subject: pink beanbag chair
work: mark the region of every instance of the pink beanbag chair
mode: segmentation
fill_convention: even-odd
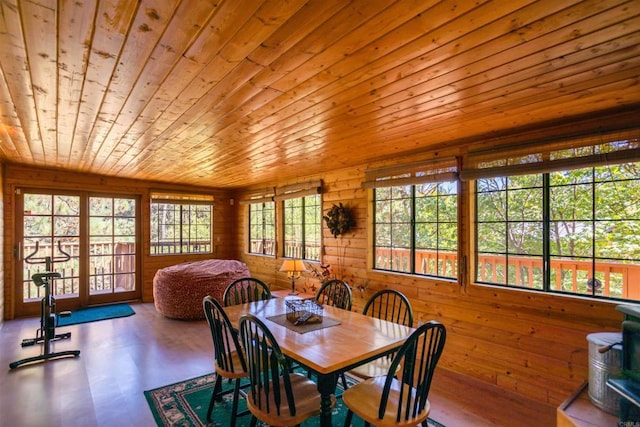
[[[223,293],[227,286],[236,279],[251,276],[245,263],[235,260],[210,259],[202,261],[188,262],[160,269],[156,273],[153,280],[153,292],[155,309],[166,317],[178,319],[204,319],[202,301],[205,296],[210,295],[222,304]]]

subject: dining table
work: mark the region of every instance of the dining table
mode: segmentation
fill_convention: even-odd
[[[321,307],[322,322],[310,325],[296,325],[287,318],[287,310],[291,310],[293,302],[305,297],[299,296],[279,296],[276,292],[274,298],[226,307],[224,309],[234,327],[238,328],[240,319],[243,315],[251,313],[264,322],[270,330],[282,351],[287,357],[307,368],[317,375],[317,388],[321,396],[320,419],[320,426],[332,426],[332,396],[335,392],[338,378],[343,373],[365,363],[388,354],[399,348],[415,328],[410,327],[364,315],[358,312],[341,309],[326,305]]]

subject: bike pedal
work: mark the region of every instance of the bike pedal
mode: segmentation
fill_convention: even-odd
[[[72,312],[70,311],[63,311],[58,313],[58,316],[63,317],[67,317],[71,316]]]

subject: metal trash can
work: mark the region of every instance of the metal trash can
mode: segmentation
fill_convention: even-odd
[[[587,340],[589,344],[589,370],[588,391],[589,397],[592,403],[601,409],[613,415],[618,415],[619,411],[619,395],[606,385],[608,378],[622,378],[622,372],[622,332],[605,332],[603,333],[594,333],[587,335]],[[599,349],[605,347],[615,345],[607,351],[600,353]]]

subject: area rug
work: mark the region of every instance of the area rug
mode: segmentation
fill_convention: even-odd
[[[229,393],[223,396],[223,401],[215,403],[212,417],[213,423],[206,422],[206,415],[216,375],[213,373],[143,392],[146,398],[158,426],[163,427],[178,427],[229,426],[233,394]],[[337,426],[343,426],[347,410],[341,399],[337,399],[336,405],[332,413],[333,424]],[[241,427],[248,426],[250,421],[250,414],[237,418],[236,426]],[[300,424],[306,427],[319,426],[319,417],[315,417]],[[352,421],[352,426],[360,426],[365,425],[361,419],[354,415]],[[444,427],[443,425],[429,418],[428,425],[434,427]],[[348,384],[353,386],[358,380],[346,374]],[[233,384],[223,380],[223,391],[232,388]],[[242,398],[239,403],[239,412],[246,410],[246,404]],[[338,381],[338,395],[342,390],[341,382]],[[266,425],[258,421],[258,426],[266,426]]]
[[[70,316],[58,316],[58,321],[57,326],[66,326],[103,320],[130,316],[136,314],[129,304],[114,304],[116,305],[111,305],[96,307],[86,308],[73,311]]]

